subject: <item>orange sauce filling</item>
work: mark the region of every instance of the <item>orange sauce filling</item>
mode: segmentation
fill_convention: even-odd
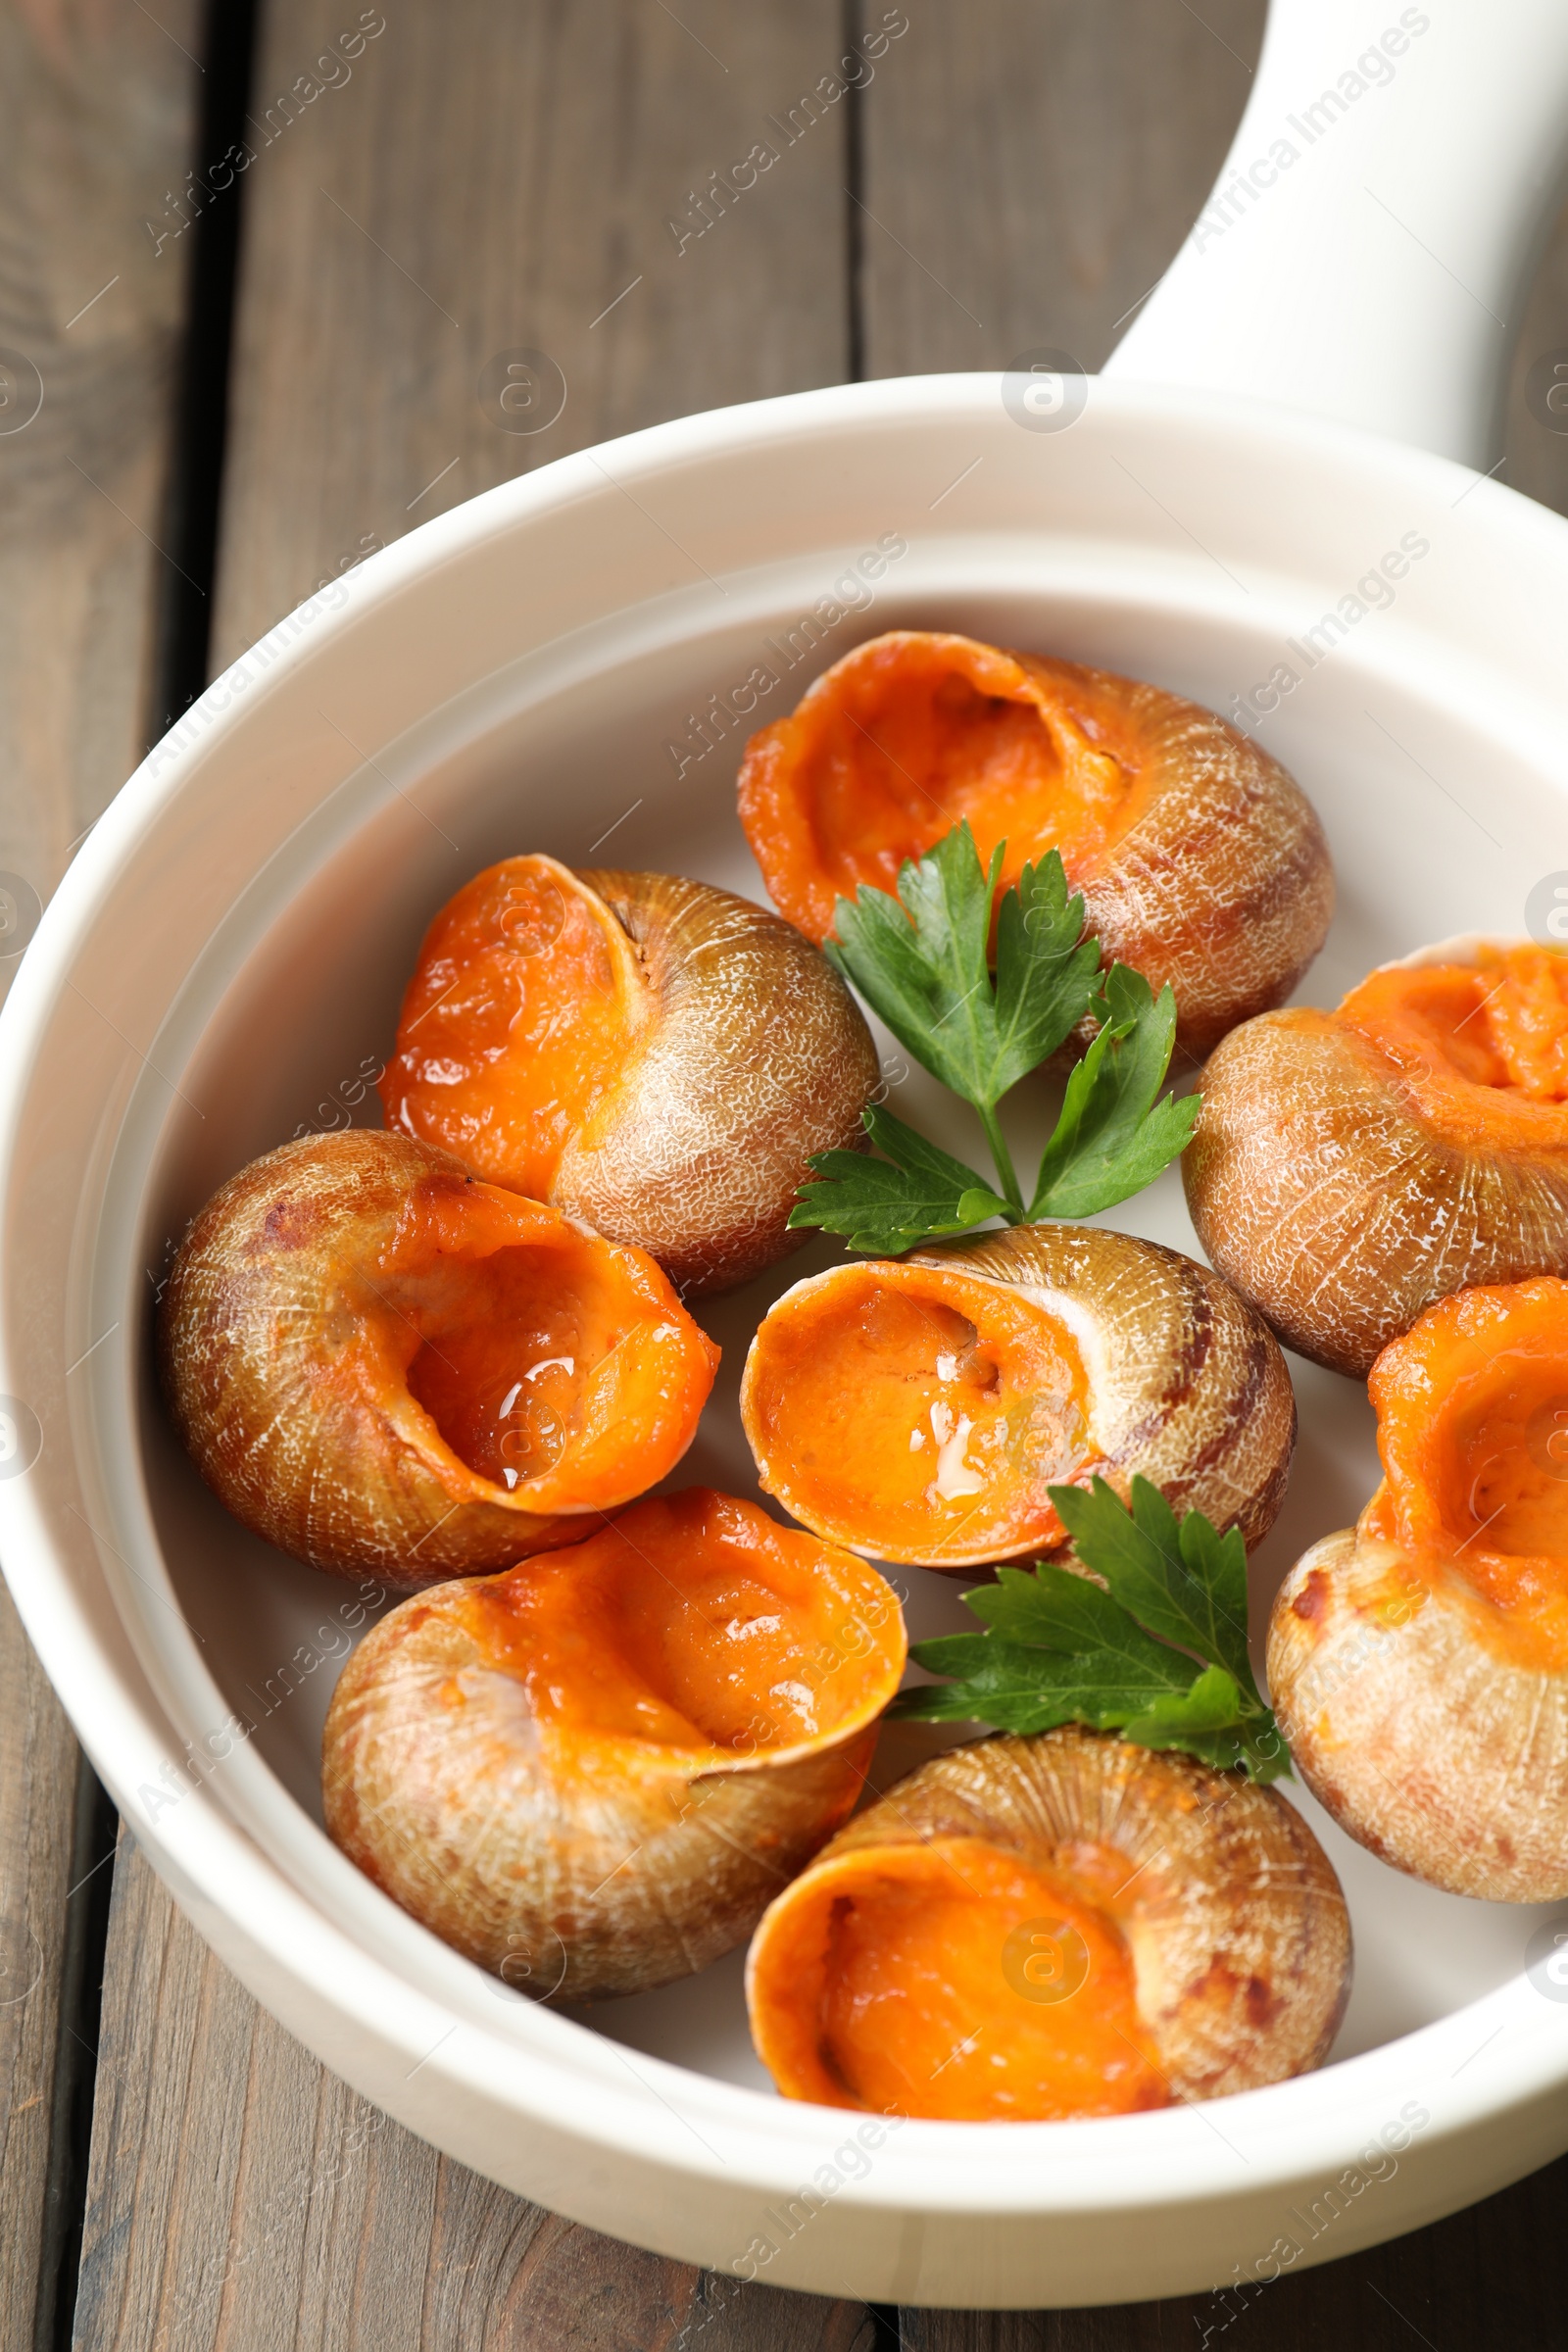
[[[824,1537],[897,1561],[956,1566],[1061,1543],[1065,1534],[1046,1490],[1079,1471],[1089,1453],[1087,1378],[1078,1348],[1064,1325],[1014,1291],[957,1271],[879,1261],[837,1269],[781,1300],[760,1325],[749,1367],[743,1409],[765,1488]]]
[[[1568,1282],[1544,1276],[1519,1284],[1467,1290],[1441,1300],[1379,1357],[1369,1381],[1387,1480],[1361,1519],[1365,1533],[1400,1545],[1418,1572],[1423,1562],[1451,1563],[1488,1607],[1478,1612],[1478,1630],[1497,1654],[1517,1664],[1554,1672],[1568,1669]]]
[[[1568,1149],[1568,956],[1531,944],[1481,952],[1475,964],[1375,970],[1344,999],[1336,1016],[1371,1042],[1398,1067],[1421,1111],[1446,1139],[1462,1147],[1556,1152]]]
[[[665,1474],[690,1445],[720,1352],[686,1313],[662,1272],[645,1253],[581,1232],[557,1212],[484,1185],[454,1178],[428,1183],[413,1198],[369,1296],[359,1306],[364,1325],[451,1449],[470,1471],[541,1512],[615,1507]]]
[[[609,1087],[619,1080],[634,1041],[653,1015],[636,950],[610,908],[564,867],[542,856],[505,859],[476,876],[441,909],[427,933],[402,1007],[395,1051],[379,1085],[388,1127],[447,1148],[484,1178],[534,1199],[546,1199],[565,1147]]]
[[[932,2119],[967,2121],[1040,2121],[1130,2113],[1169,2104],[1169,2093],[1138,2011],[1132,1958],[1106,1899],[1130,1872],[1124,1856],[1094,1847],[1073,1853],[1068,1868],[1044,1868],[979,1838],[954,1838],[848,1851],[812,1868],[770,1909],[752,1950],[752,2026],[760,2053],[785,2096]]]
[[[818,679],[793,714],[752,739],[741,780],[741,818],[776,905],[818,942],[831,930],[835,901],[864,883],[892,892],[900,868],[967,818],[983,860],[1005,839],[1003,888],[1053,846],[1059,849],[1070,873],[1093,859],[1141,814],[1137,745],[1105,693],[1057,664],[1024,662],[1000,650],[952,633],[895,632],[858,648]]]
[[[755,1504],[701,1489],[639,1503],[580,1544],[529,1560],[501,1576],[473,1583],[465,1601],[470,1629],[487,1662],[525,1685],[531,1715],[542,1732],[589,1756],[605,1740],[734,1761],[821,1740],[858,1718],[869,1722],[896,1690],[906,1651],[898,1599],[875,1571],[797,1531],[781,1528]]]

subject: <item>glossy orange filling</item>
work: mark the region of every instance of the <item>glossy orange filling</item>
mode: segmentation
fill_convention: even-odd
[[[1520,1284],[1466,1290],[1442,1300],[1379,1356],[1369,1381],[1387,1480],[1361,1519],[1364,1533],[1399,1544],[1418,1573],[1423,1562],[1451,1563],[1491,1608],[1479,1622],[1494,1648],[1519,1663],[1554,1672],[1568,1669],[1568,1282],[1543,1276]]]
[[[1092,860],[1142,812],[1139,747],[1105,683],[1081,677],[1062,664],[1027,660],[956,634],[895,631],[857,649],[815,681],[794,713],[752,738],[740,776],[740,815],[775,905],[818,943],[832,930],[835,901],[866,883],[891,892],[901,866],[967,819],[984,861],[1004,839],[1004,887],[1052,847],[1060,850],[1070,874]]]
[[[1336,1015],[1396,1062],[1422,1111],[1446,1138],[1462,1147],[1553,1151],[1568,1150],[1568,956],[1528,943],[1503,950],[1482,949],[1475,964],[1394,967],[1373,972],[1345,998]]]
[[[586,1762],[604,1740],[734,1759],[791,1749],[874,1719],[898,1687],[906,1649],[898,1599],[874,1570],[798,1531],[781,1528],[755,1504],[701,1489],[637,1504],[580,1544],[529,1560],[499,1577],[474,1582],[464,1602],[469,1628],[488,1662],[525,1684],[532,1720],[559,1740],[578,1745]]]
[[[1122,2114],[1166,2105],[1170,2097],[1138,2011],[1132,1956],[1107,1904],[1107,1892],[1130,1875],[1125,1857],[1102,1848],[1074,1852],[1071,1870],[1043,1868],[977,1838],[952,1838],[849,1851],[813,1866],[769,1911],[753,1945],[750,1989],[753,2030],[760,2055],[784,2095],[828,2104],[944,2120],[1027,2121]]]
[[[743,1393],[743,1418],[766,1489],[820,1535],[892,1560],[957,1566],[1061,1543],[1065,1535],[1046,1489],[1080,1470],[1089,1453],[1087,1374],[1067,1327],[1019,1293],[958,1271],[884,1261],[845,1266],[801,1286],[770,1310],[754,1343]]]
[[[388,1127],[449,1149],[485,1178],[535,1199],[546,1199],[564,1151],[607,1089],[620,1077],[634,1042],[653,1016],[649,993],[633,945],[611,909],[567,869],[547,857],[511,858],[478,875],[442,907],[427,933],[402,1006],[396,1048],[379,1086]]]
[[[370,1378],[400,1381],[466,1468],[540,1512],[613,1508],[664,1475],[690,1445],[720,1352],[688,1315],[660,1268],[644,1252],[586,1234],[555,1210],[455,1176],[449,1184],[429,1183],[413,1196],[374,1280],[354,1303]],[[351,1348],[355,1378],[368,1375]]]

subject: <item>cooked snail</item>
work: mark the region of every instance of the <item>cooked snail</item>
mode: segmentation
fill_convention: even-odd
[[[857,1143],[862,1106],[877,1081],[877,1057],[863,1017],[836,971],[792,927],[748,901],[699,882],[647,873],[574,872],[546,856],[512,858],[474,877],[434,918],[404,1000],[395,1053],[380,1083],[388,1125],[449,1150],[482,1178],[564,1209],[612,1239],[648,1250],[685,1291],[717,1291],[745,1280],[798,1245],[786,1223],[811,1153]]]
[[[1254,1544],[1268,1529],[1282,1503],[1297,1421],[1285,1360],[1262,1320],[1206,1268],[1163,1247],[1107,1229],[1047,1222],[926,1247],[902,1259],[851,1261],[797,1284],[764,1317],[749,1354],[742,1389],[742,1418],[766,1490],[821,1537],[892,1560],[952,1570],[1059,1547],[1067,1540],[1047,1487],[1103,1476],[1125,1495],[1135,1473],[1161,1487],[1176,1509],[1198,1508]]]
[[[938,1755],[850,1823],[765,1912],[748,1955],[748,2000],[757,2049],[785,2096],[930,2118],[1026,2121],[1121,2114],[1254,2088],[1311,2069],[1325,2058],[1348,1994],[1351,1936],[1336,1875],[1302,1818],[1278,1793],[1176,1754],[1070,1726],[1032,1738],[997,1737]]]
[[[1326,841],[1313,808],[1279,763],[1210,711],[1150,684],[945,633],[897,630],[856,648],[814,682],[793,713],[760,732],[748,745],[739,782],[741,819],[775,905],[815,942],[831,935],[836,901],[865,883],[893,892],[899,868],[967,818],[984,860],[1005,840],[1003,885],[1055,848],[1105,953],[1175,992],[1181,1045],[1200,1055],[1239,1020],[1285,1001],[1322,945],[1334,910],[1334,881]]]
[[[370,1633],[343,1672],[328,1714],[323,1750],[324,1812],[331,1837],[377,1885],[449,1944],[523,1990],[572,2001],[645,1989],[700,1969],[746,1937],[768,1901],[847,1816],[860,1791],[879,1715],[899,1684],[906,1648],[897,1596],[873,1570],[730,1496],[695,1490],[636,1504],[573,1548],[534,1558],[498,1577],[455,1582],[403,1603]]]
[[[587,1516],[615,1508],[659,1481],[687,1449],[711,1384],[718,1351],[685,1312],[662,1270],[645,1253],[602,1240],[556,1210],[474,1179],[450,1155],[405,1137],[349,1130],[286,1144],[230,1178],[196,1218],[178,1252],[162,1306],[158,1344],[174,1422],[207,1482],[235,1515],[269,1541],[320,1568],[410,1586],[506,1565],[538,1547],[578,1542]]]
[[[1328,1367],[1356,1376],[1434,1300],[1465,1285],[1503,1283],[1538,1273],[1568,1274],[1568,956],[1530,944],[1459,939],[1372,972],[1332,1013],[1296,1008],[1264,1014],[1236,1030],[1214,1051],[1201,1077],[1201,1121],[1183,1157],[1192,1219],[1214,1265],[1260,1308],[1286,1344]]]
[[[1443,1299],[1380,1354],[1369,1380],[1386,1478],[1354,1527],[1327,1537],[1304,1555],[1278,1593],[1271,1620],[1267,1667],[1276,1714],[1302,1779],[1351,1837],[1396,1867],[1449,1891],[1494,1900],[1538,1902],[1568,1896],[1568,1282],[1545,1276],[1513,1286],[1470,1289]]]

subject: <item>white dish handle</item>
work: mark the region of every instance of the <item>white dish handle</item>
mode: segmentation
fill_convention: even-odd
[[[1503,377],[1531,271],[1568,158],[1568,0],[1431,0],[1401,9],[1392,0],[1273,0],[1251,98],[1212,195],[1170,269],[1107,364],[1107,373],[1256,394],[1487,467],[1498,455]]]

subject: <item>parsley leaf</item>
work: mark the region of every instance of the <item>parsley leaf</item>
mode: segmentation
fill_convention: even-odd
[[[988,1630],[921,1642],[910,1653],[919,1665],[949,1681],[902,1692],[892,1711],[904,1720],[980,1721],[1024,1735],[1078,1721],[1151,1748],[1181,1748],[1221,1769],[1239,1768],[1263,1785],[1291,1770],[1284,1744],[1251,1674],[1247,1642],[1246,1552],[1238,1530],[1221,1536],[1201,1513],[1190,1510],[1180,1522],[1157,1488],[1135,1476],[1130,1511],[1099,1476],[1089,1491],[1062,1486],[1049,1490],[1080,1559],[1104,1586],[1044,1561],[1031,1572],[1004,1566],[996,1584],[964,1595]]]
[[[1004,895],[997,915],[995,1018],[998,1044],[994,1070],[995,1100],[1059,1049],[1101,995],[1100,943],[1084,933],[1085,907],[1081,895],[1069,896],[1060,856],[1053,850],[1038,867],[1025,864],[1017,884]]]
[[[1062,1044],[1100,994],[1099,942],[1084,937],[1084,901],[1069,894],[1059,855],[1052,851],[1038,867],[1027,864],[997,909],[997,969],[993,983],[990,960],[992,910],[1006,844],[999,844],[986,870],[965,821],[917,861],[906,861],[899,873],[898,897],[861,885],[854,902],[838,901],[835,939],[824,950],[910,1053],[943,1083],[984,1110]]]
[[[1098,1475],[1089,1490],[1070,1486],[1051,1487],[1050,1496],[1085,1566],[1103,1578],[1112,1595],[1155,1636],[1225,1667],[1254,1705],[1263,1706],[1251,1674],[1248,1644],[1247,1560],[1244,1540],[1236,1528],[1221,1537],[1201,1512],[1189,1511],[1180,1523],[1164,1494],[1146,1478],[1133,1477],[1131,1510]]]
[[[1168,986],[1155,999],[1142,976],[1119,964],[1102,977],[1100,943],[1084,933],[1084,899],[1069,892],[1060,857],[1053,851],[995,902],[1006,845],[998,845],[986,868],[966,821],[900,872],[897,897],[866,885],[837,906],[836,932],[825,952],[915,1059],[977,1109],[998,1173],[995,1187],[881,1109],[867,1108],[862,1123],[884,1159],[840,1151],[812,1156],[813,1182],[802,1187],[790,1222],[845,1235],[853,1248],[897,1254],[935,1235],[962,1232],[997,1215],[1014,1223],[1048,1215],[1084,1217],[1139,1192],[1183,1149],[1199,1114],[1199,1101],[1157,1101],[1175,1042],[1175,1005]],[[996,1110],[1002,1096],[1060,1048],[1086,1018],[1101,1026],[1074,1071],[1027,1210]],[[995,972],[990,962],[995,905]]]
[[[836,939],[824,950],[837,968],[856,985],[903,1045],[946,1085],[972,1102],[995,1102],[1001,1090],[992,1087],[998,1041],[989,964],[991,910],[1004,854],[1004,844],[994,852],[989,871],[983,870],[971,832],[964,822],[916,862],[906,861],[899,874],[898,899],[867,885],[859,888],[855,902],[837,902]]]
[[[1157,1701],[1145,1715],[1121,1726],[1121,1737],[1151,1748],[1181,1748],[1218,1769],[1244,1769],[1250,1779],[1265,1785],[1291,1770],[1281,1738],[1269,1714],[1253,1717],[1246,1712],[1234,1681],[1222,1668],[1212,1667],[1200,1674],[1185,1693]]]
[[[805,1187],[789,1217],[790,1228],[817,1227],[849,1238],[851,1248],[878,1254],[898,1254],[933,1236],[962,1232],[1009,1210],[984,1179],[882,1107],[869,1105],[862,1116],[867,1132],[886,1158],[876,1160],[858,1152],[836,1150],[817,1154],[810,1163],[827,1181]]]
[[[1029,1217],[1081,1217],[1112,1205],[1144,1189],[1187,1145],[1200,1111],[1200,1098],[1156,1102],[1173,1051],[1176,1022],[1175,1001],[1168,983],[1155,999],[1143,975],[1117,963],[1105,976],[1103,1003],[1108,1016],[1068,1079],[1062,1110],[1042,1160]]]

